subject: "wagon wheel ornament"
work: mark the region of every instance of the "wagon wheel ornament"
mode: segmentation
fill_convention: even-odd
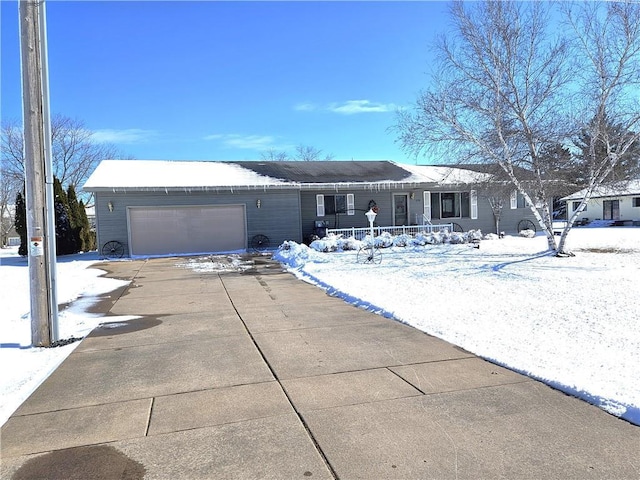
[[[517,226],[518,232],[520,232],[524,230],[532,230],[533,232],[537,232],[535,224],[532,221],[527,219],[524,219],[519,222]]]
[[[269,238],[265,235],[259,234],[252,237],[251,242],[251,247],[253,251],[258,252],[262,252],[269,248],[270,242]]]
[[[380,264],[382,259],[382,253],[378,247],[374,246],[367,245],[362,247],[358,250],[356,258],[356,262],[362,264]]]
[[[102,248],[101,251],[102,256],[108,258],[122,258],[124,254],[124,247],[122,243],[118,241],[113,240],[105,243]]]

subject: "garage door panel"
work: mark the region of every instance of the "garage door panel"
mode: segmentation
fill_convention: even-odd
[[[128,211],[129,217],[131,254],[136,255],[150,255],[200,253],[246,249],[246,228],[244,205],[226,205],[221,206],[158,207],[130,207]]]

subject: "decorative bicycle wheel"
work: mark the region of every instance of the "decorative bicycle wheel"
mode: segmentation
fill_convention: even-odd
[[[376,264],[380,264],[382,259],[382,253],[379,248],[370,246],[364,246],[358,250],[356,259],[357,263],[367,264],[368,263]]]
[[[121,242],[117,241],[108,241],[102,246],[101,252],[102,256],[108,258],[122,258],[124,254],[124,247]]]
[[[257,252],[261,252],[265,250],[269,247],[270,243],[269,239],[267,236],[260,234],[254,236],[251,240],[250,245],[252,249]]]
[[[524,230],[531,230],[535,232],[537,231],[535,225],[532,221],[527,219],[523,219],[518,223],[517,227],[517,231],[520,232]]]

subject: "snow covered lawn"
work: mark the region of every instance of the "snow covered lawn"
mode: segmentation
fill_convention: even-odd
[[[537,378],[598,405],[613,414],[640,425],[640,232],[640,228],[574,228],[570,234],[568,245],[576,253],[575,257],[557,258],[545,255],[546,239],[540,236],[533,238],[510,237],[481,241],[479,250],[468,244],[451,244],[384,248],[381,264],[357,264],[355,251],[322,253],[294,243],[276,253],[275,257],[287,265],[297,276],[353,303],[407,323],[493,361]],[[13,249],[0,250],[0,366],[0,426],[33,391],[73,350],[77,343],[53,349],[30,348],[29,290],[27,262]],[[58,262],[59,303],[73,302],[72,306],[60,312],[60,338],[82,337],[103,320],[85,311],[92,298],[115,289],[126,282],[98,277],[101,271],[87,267],[100,261],[95,253],[65,257]],[[196,268],[202,262],[176,261],[176,268]],[[226,269],[210,261],[210,268],[217,271]],[[243,268],[238,254],[238,262],[230,262],[239,269]]]
[[[381,264],[357,264],[355,251],[320,253],[303,245],[293,244],[277,253],[277,259],[287,264],[298,277],[313,283],[350,302],[395,318],[492,361],[529,375],[600,406],[611,413],[640,425],[640,228],[574,228],[567,242],[575,257],[559,258],[545,254],[546,238],[540,235],[533,238],[511,237],[482,241],[478,250],[469,244],[454,244],[383,248]]]
[[[31,330],[29,290],[29,276],[27,259],[17,255],[17,247],[6,249],[0,249],[0,310],[0,425],[4,424],[9,417],[20,405],[77,346],[78,342],[55,348],[31,348]],[[60,310],[59,317],[59,339],[84,337],[103,320],[99,317],[85,312],[92,303],[91,298],[116,289],[127,282],[99,277],[103,272],[99,270],[86,268],[98,261],[97,253],[64,256],[57,262],[58,300],[60,304],[75,302],[68,308]],[[114,317],[120,319],[125,317]]]

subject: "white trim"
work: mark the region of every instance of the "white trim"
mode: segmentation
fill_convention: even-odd
[[[431,193],[430,191],[424,191],[423,194],[423,213],[424,219],[425,219],[430,222],[432,218],[431,205],[431,201],[430,197]]]
[[[518,194],[517,190],[512,190],[510,196],[510,209],[517,209],[517,200]]]
[[[477,191],[475,190],[471,190],[470,193],[470,215],[471,219],[477,219],[478,217],[478,210]]]
[[[347,194],[346,196],[347,210],[347,215],[355,215],[355,203],[354,194]]]
[[[324,217],[325,215],[324,199],[324,195],[322,194],[317,194],[316,197],[316,216],[320,217]]]

